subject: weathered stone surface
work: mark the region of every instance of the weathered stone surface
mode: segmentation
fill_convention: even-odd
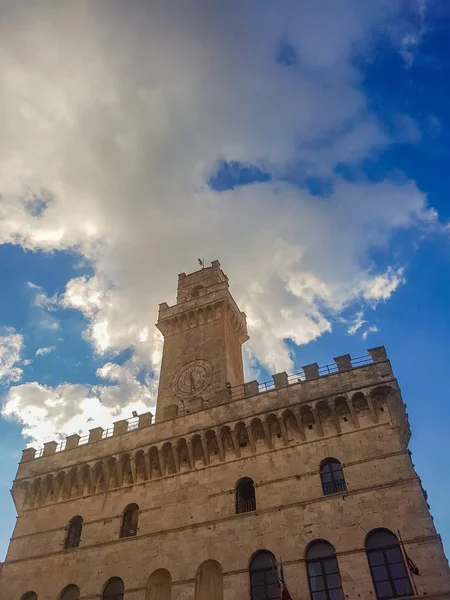
[[[126,421],[115,423],[114,434],[104,438],[103,428],[91,429],[88,443],[76,445],[76,436],[71,436],[64,452],[57,452],[55,442],[37,459],[33,449],[25,449],[12,490],[18,517],[5,562],[0,570],[1,600],[20,600],[25,592],[35,590],[39,600],[56,600],[66,585],[77,584],[83,598],[99,598],[109,577],[121,577],[125,585],[125,600],[241,600],[249,597],[248,564],[251,556],[260,549],[269,549],[284,566],[285,579],[294,600],[309,599],[307,574],[304,560],[306,546],[315,539],[327,539],[336,549],[344,593],[349,600],[376,598],[364,548],[366,534],[379,527],[401,532],[408,555],[422,571],[416,582],[419,597],[438,599],[450,598],[448,565],[407,449],[409,426],[404,403],[383,347],[371,351],[373,362],[349,369],[347,356],[335,358],[339,370],[320,377],[316,363],[305,369],[307,381],[292,381],[283,373],[274,376],[274,388],[258,393],[258,382],[243,383],[239,358],[245,321],[228,292],[228,281],[215,260],[209,268],[179,278],[178,303],[173,307],[160,305],[160,325],[166,338],[156,422],[145,412],[130,432]],[[181,400],[173,391],[173,380],[180,368],[193,360],[208,361],[212,366],[208,388],[196,395],[195,373],[189,370],[184,382],[194,392]],[[319,469],[322,461],[332,456],[341,462],[346,484],[344,491],[324,496]],[[235,514],[235,485],[243,477],[250,477],[255,483],[256,511]],[[133,537],[119,538],[124,508],[134,502],[139,508],[137,531]],[[68,523],[76,514],[84,518],[79,548],[64,549]],[[215,306],[211,317],[196,325],[200,307]],[[186,415],[186,406],[194,408]]]

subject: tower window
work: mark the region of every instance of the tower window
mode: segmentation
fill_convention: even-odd
[[[120,538],[135,536],[137,534],[139,509],[138,505],[133,503],[127,506],[124,510],[122,518],[122,523],[120,533]]]
[[[235,499],[235,504],[236,514],[248,512],[256,510],[256,501],[254,483],[252,479],[247,477],[244,477],[238,481],[236,486]]]
[[[339,568],[334,547],[329,543],[323,540],[319,540],[311,543],[306,553],[306,563],[310,592],[311,600],[344,600]]]
[[[82,529],[83,519],[81,516],[77,515],[72,518],[68,524],[67,533],[64,544],[64,549],[75,548],[79,546],[80,542]]]
[[[280,589],[278,581],[277,568],[276,560],[273,554],[266,550],[261,550],[254,555],[250,563],[250,576],[251,600],[279,600],[280,596]]]
[[[377,600],[385,600],[393,598],[404,597],[413,595],[412,588],[398,540],[394,533],[386,529],[377,529],[369,533],[366,540],[366,552],[376,594]]]
[[[346,484],[341,464],[336,458],[327,458],[321,462],[320,468],[320,472],[323,494],[327,495],[346,491]]]

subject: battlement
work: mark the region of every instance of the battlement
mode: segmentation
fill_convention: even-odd
[[[296,386],[299,394],[308,398],[317,391],[323,396],[336,393],[340,389],[341,393],[345,387],[352,389],[357,381],[356,372],[362,368],[372,367],[379,363],[388,363],[386,349],[382,346],[367,350],[369,354],[352,359],[348,354],[334,358],[334,363],[322,366],[315,363],[303,366],[300,372],[290,375],[285,372],[274,374],[271,380],[265,382],[251,381],[235,387],[227,386],[228,394],[222,394],[222,401],[210,407],[202,405],[197,407],[190,405],[190,411],[197,414],[201,412],[210,411],[214,408],[247,399],[252,399],[253,405],[256,411],[258,398],[267,398],[267,393],[286,388]],[[90,430],[89,434],[82,436],[75,434],[69,436],[61,442],[53,441],[46,442],[43,447],[37,449],[30,447],[23,450],[21,464],[37,459],[44,458],[91,444],[103,442],[110,438],[132,433],[144,429],[150,429],[148,437],[154,437],[150,434],[151,430],[159,429],[162,423],[154,423],[152,412],[147,412],[132,418],[116,421],[113,427],[108,429],[97,427]],[[377,380],[384,375],[377,373],[371,378],[369,373],[363,372],[361,379],[367,384],[375,383],[370,379]],[[170,421],[188,418],[189,414],[186,410]],[[329,376],[340,376],[340,383],[328,380]],[[389,366],[385,373],[385,377],[393,376]]]

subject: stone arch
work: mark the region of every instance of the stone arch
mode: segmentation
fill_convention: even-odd
[[[65,587],[62,591],[59,597],[59,600],[79,600],[80,596],[80,590],[78,586],[73,584],[70,584]]]
[[[103,589],[102,596],[102,600],[123,600],[124,596],[124,583],[122,579],[118,577],[111,577],[106,583]]]
[[[207,452],[210,465],[221,462],[221,458],[220,453],[218,441],[216,436],[216,432],[213,430],[208,430],[205,434]]]
[[[122,485],[133,485],[133,477],[131,465],[130,455],[127,453],[120,456],[119,461],[120,459],[122,474]]]
[[[56,489],[55,500],[62,499],[66,499],[65,482],[66,484],[66,475],[64,471],[60,471],[56,477]]]
[[[21,596],[20,600],[38,600],[38,596],[37,596],[36,592],[32,591],[28,591]]]
[[[105,492],[107,489],[106,484],[105,471],[104,473],[103,463],[99,461],[94,466],[95,489],[95,492]]]
[[[292,410],[286,409],[288,410],[283,411],[282,416],[283,421],[288,438],[288,442],[293,441],[299,442],[304,439],[304,431],[302,436],[302,431],[299,427],[297,419]]]
[[[176,451],[178,456],[178,460],[179,468],[180,472],[185,472],[191,469],[190,459],[189,454],[187,443],[185,438],[182,438],[177,441],[176,446]]]
[[[370,394],[370,398],[372,399],[373,407],[376,414],[382,413],[388,411],[389,405],[388,398],[396,391],[391,386],[385,385],[383,386],[378,386],[373,389]]]
[[[136,536],[138,530],[139,510],[139,506],[135,503],[131,503],[124,508],[122,515],[120,533],[120,538]]]
[[[190,311],[188,315],[188,317],[189,327],[193,327],[197,325],[196,316],[194,312],[192,311]]]
[[[241,455],[250,454],[251,452],[250,440],[247,429],[246,424],[241,421],[236,424],[234,428],[236,435],[237,444]]]
[[[67,480],[66,484],[67,496],[69,498],[75,497],[79,495],[78,484],[78,475],[76,467],[72,467],[69,471],[67,475]]]
[[[317,435],[316,428],[316,421],[314,415],[310,406],[309,405],[305,405],[300,407],[300,414],[301,422],[304,428],[306,440],[310,439],[314,439]]]
[[[149,456],[150,468],[150,479],[158,478],[162,476],[160,464],[159,459],[159,449],[155,446],[151,446],[148,452]]]
[[[201,438],[199,434],[195,434],[190,441],[192,449],[193,465],[194,468],[204,467],[206,463],[206,459],[204,455],[203,446]]]
[[[266,436],[261,419],[259,418],[253,418],[250,424],[250,426],[255,447],[255,450],[264,450],[267,443]]]
[[[144,451],[141,449],[135,452],[134,459],[135,459],[136,479],[137,482],[141,482],[146,481],[147,477],[145,462],[144,455]]]
[[[146,600],[171,600],[171,593],[172,581],[170,572],[165,569],[156,569],[149,577],[147,583]]]
[[[165,442],[162,447],[160,452],[165,470],[165,475],[171,475],[177,472],[174,456],[172,444],[169,442]]]
[[[214,560],[205,560],[199,567],[196,574],[195,589],[195,600],[223,600],[223,580],[221,564]]]
[[[109,474],[108,489],[121,487],[120,486],[119,478],[117,469],[118,469],[117,459],[114,457],[109,457],[106,461],[106,467]]]
[[[369,403],[364,393],[360,392],[356,392],[352,397],[351,401],[358,421],[361,426],[368,426],[373,424],[373,417],[370,410]]]
[[[324,435],[334,435],[336,431],[333,424],[332,413],[327,400],[321,400],[315,404],[316,411],[319,421],[321,427]]]
[[[235,457],[236,453],[233,441],[231,430],[229,426],[224,426],[220,429],[220,433],[225,460],[228,458]]]
[[[284,444],[283,439],[282,432],[279,420],[277,415],[271,413],[266,417],[266,421],[271,442],[272,446],[276,448],[281,446]]]
[[[87,464],[82,467],[81,478],[82,484],[83,494],[87,494],[91,493],[92,489],[91,475],[90,474],[91,468],[89,464]]]
[[[211,305],[208,305],[205,310],[205,322],[209,322],[213,320],[213,309]]]
[[[45,495],[44,502],[48,502],[50,503],[55,501],[55,494],[54,485],[53,478],[54,480],[53,474],[50,474],[46,475],[43,483],[44,489],[45,490],[44,495]]]
[[[334,401],[334,408],[335,414],[339,424],[343,431],[347,431],[353,428],[352,416],[348,402],[346,398],[342,396],[338,396]]]

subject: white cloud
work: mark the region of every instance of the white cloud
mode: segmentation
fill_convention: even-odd
[[[355,314],[353,318],[352,323],[348,328],[348,334],[353,335],[367,322],[364,318],[363,319],[364,315],[363,311],[359,311],[359,312]]]
[[[375,325],[371,325],[373,326],[370,326],[363,332],[362,337],[363,340],[366,340],[369,334],[372,333],[378,332],[378,327]]]
[[[23,335],[18,333],[12,328],[7,328],[6,334],[0,337],[0,383],[4,385],[10,383],[15,383],[20,381],[23,372],[21,368],[17,366],[20,362],[24,344]]]
[[[35,355],[38,356],[44,356],[52,352],[56,349],[56,346],[51,346],[49,347],[42,347],[37,349]]]
[[[78,310],[87,318],[86,336],[98,354],[134,347],[133,360],[126,373],[107,363],[99,374],[113,376],[118,383],[91,390],[88,386],[67,384],[51,389],[36,383],[11,389],[5,410],[25,422],[25,430],[41,437],[38,424],[42,420],[43,431],[66,431],[85,422],[92,393],[99,413],[126,410],[132,402],[153,403],[154,379],[140,385],[135,369],[157,369],[162,341],[154,326],[160,301],[174,302],[177,273],[197,269],[196,257],[219,258],[230,277],[233,295],[248,315],[251,337],[246,353],[273,372],[294,367],[284,338],[302,345],[331,330],[334,316],[357,300],[373,305],[388,298],[404,280],[403,271],[388,265],[370,266],[370,249],[387,245],[398,228],[423,227],[435,219],[425,197],[413,181],[347,182],[334,174],[338,161],[356,162],[391,143],[367,105],[353,53],[369,53],[374,35],[401,18],[401,0],[383,3],[354,0],[266,4],[193,0],[171,3],[110,1],[57,3],[42,0],[22,10],[19,3],[11,3],[0,24],[0,40],[5,51],[0,54],[0,176],[2,200],[0,242],[17,244],[34,251],[74,250],[92,267],[93,275],[73,278],[60,298],[49,298],[39,289],[36,301],[45,312],[44,324],[57,329],[59,322],[47,312],[55,305]],[[268,170],[276,177],[293,172],[332,178],[332,190],[325,200],[309,194],[306,189],[286,183],[267,182],[220,193],[208,189],[207,181],[218,159],[240,160]],[[289,39],[301,60],[291,69],[274,61],[279,39]],[[76,416],[66,404],[63,393],[75,398]]]
[[[75,432],[86,434],[89,429],[100,426],[104,428],[112,427],[114,421],[131,417],[132,411],[136,410],[139,414],[154,409],[154,405],[157,383],[153,380],[141,383],[136,379],[139,369],[131,363],[120,365],[108,363],[101,369],[100,376],[108,380],[110,384],[94,386],[67,383],[52,387],[33,382],[11,387],[2,411],[4,417],[14,418],[23,424],[23,435],[31,438],[33,443],[38,445],[53,439],[62,439]]]

